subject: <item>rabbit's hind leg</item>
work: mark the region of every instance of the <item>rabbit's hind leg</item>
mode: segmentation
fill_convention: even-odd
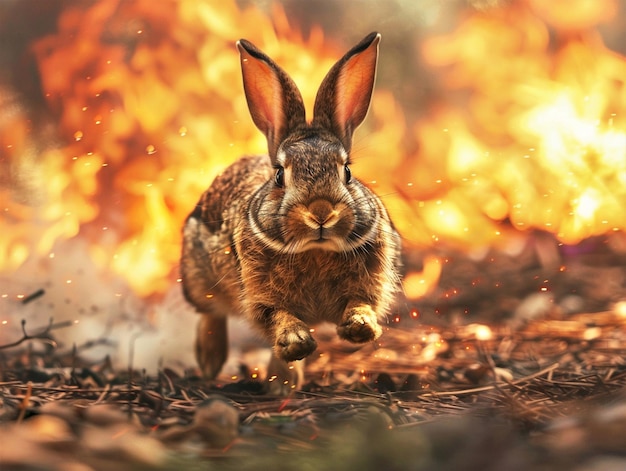
[[[228,352],[227,322],[227,318],[223,316],[202,313],[200,317],[197,327],[195,350],[197,361],[204,377],[211,379],[215,378],[220,371],[227,358]]]

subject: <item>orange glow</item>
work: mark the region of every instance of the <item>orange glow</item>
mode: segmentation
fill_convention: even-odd
[[[431,233],[468,246],[497,244],[503,231],[510,231],[510,225],[500,223],[508,218],[513,228],[521,230],[538,228],[554,233],[565,243],[574,244],[589,236],[626,228],[626,123],[625,58],[607,49],[592,27],[616,7],[612,1],[580,1],[573,2],[515,2],[501,8],[473,14],[452,34],[427,40],[423,48],[424,57],[446,84],[450,101],[437,107],[432,114],[414,127],[422,149],[415,159],[432,180],[443,180],[437,187],[436,199],[424,204],[420,214]],[[563,29],[551,42],[548,24]],[[412,198],[425,200],[429,195],[420,193],[420,187],[415,187]]]
[[[441,273],[441,259],[430,256],[425,258],[422,271],[420,272],[414,272],[407,274],[403,281],[403,285],[406,296],[410,299],[420,298],[431,292],[436,286]],[[418,317],[418,313],[416,311],[414,317]]]
[[[181,224],[205,188],[222,169],[242,155],[267,151],[264,138],[249,119],[235,43],[242,33],[285,68],[299,86],[309,112],[322,77],[349,45],[332,43],[317,27],[304,39],[279,6],[263,10],[253,7],[240,8],[235,0],[213,1],[96,0],[67,6],[59,18],[57,31],[33,45],[41,75],[42,91],[58,125],[56,148],[36,149],[29,145],[28,119],[18,111],[10,116],[0,132],[0,145],[15,162],[16,188],[0,188],[3,231],[0,235],[0,272],[10,272],[33,256],[52,257],[56,241],[80,237],[89,241],[93,262],[124,278],[141,297],[163,293],[172,285],[179,258]],[[518,243],[521,231],[537,228],[555,233],[562,242],[574,244],[589,236],[626,229],[626,58],[606,48],[595,28],[617,11],[613,0],[521,1],[493,2],[501,7],[470,11],[451,34],[426,38],[421,47],[422,58],[440,89],[419,120],[406,124],[400,100],[380,82],[377,86],[369,116],[354,142],[354,173],[382,196],[409,250],[446,244],[467,250]],[[440,279],[441,259],[427,256],[422,273],[409,273],[404,288],[411,298],[427,295]],[[386,55],[384,36],[380,55]]]
[[[306,40],[290,26],[281,8],[274,7],[270,16],[256,8],[238,9],[234,0],[222,2],[217,9],[211,1],[184,0],[177,2],[132,1],[103,0],[68,7],[61,15],[57,32],[34,45],[41,72],[43,92],[58,118],[63,145],[43,152],[37,161],[23,158],[24,153],[14,152],[41,198],[26,205],[13,202],[4,209],[10,229],[0,239],[0,270],[11,270],[21,265],[30,254],[48,255],[56,240],[82,236],[91,241],[93,260],[125,278],[137,294],[145,296],[165,291],[171,283],[168,277],[176,269],[180,252],[180,231],[184,219],[215,175],[241,155],[266,152],[265,139],[251,122],[242,90],[238,56],[234,44],[243,31],[294,77],[310,110],[320,81],[345,48],[327,43],[319,29],[314,29]],[[403,133],[403,124],[378,117],[376,129],[392,129],[384,153],[400,143]],[[397,108],[389,92],[377,96],[379,114]],[[26,140],[22,122],[17,120],[10,145]],[[363,174],[377,174],[377,168]]]

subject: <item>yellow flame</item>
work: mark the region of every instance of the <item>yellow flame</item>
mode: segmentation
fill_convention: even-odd
[[[59,132],[66,142],[61,147],[42,151],[36,159],[25,159],[25,152],[16,150],[14,160],[22,162],[23,173],[30,172],[37,188],[38,200],[5,208],[13,217],[0,243],[2,270],[11,270],[23,263],[29,254],[48,254],[57,240],[85,235],[92,243],[92,256],[99,264],[126,278],[133,289],[142,296],[161,292],[168,287],[168,274],[176,268],[180,252],[180,230],[184,219],[215,175],[241,155],[266,152],[266,142],[251,122],[241,84],[239,61],[234,44],[242,31],[290,73],[299,86],[310,111],[320,80],[345,49],[326,42],[320,29],[314,27],[306,40],[290,26],[284,12],[276,5],[269,14],[254,7],[240,9],[234,0],[220,2],[219,8],[210,0],[183,0],[175,2],[100,0],[86,4],[69,5],[61,14],[57,33],[39,41],[34,47],[41,73],[43,91],[50,105],[60,116]],[[377,110],[367,125],[388,134],[373,145],[355,145],[355,152],[375,154],[359,169],[366,180],[382,170],[375,162],[378,154],[389,169],[400,157],[399,148],[404,131],[401,114],[391,94],[382,92],[375,98]],[[26,142],[27,131],[13,133]],[[15,200],[9,190],[7,200]],[[18,139],[10,141],[17,149]]]
[[[425,166],[433,181],[440,181],[437,197],[441,211],[426,204],[419,213],[429,231],[450,241],[457,240],[465,246],[495,243],[495,235],[501,233],[502,221],[508,218],[516,229],[540,228],[554,233],[564,242],[575,243],[589,236],[626,228],[626,99],[622,78],[626,75],[626,59],[607,49],[592,28],[561,37],[559,47],[551,44],[547,21],[555,22],[555,10],[578,7],[587,11],[592,5],[586,1],[554,3],[549,9],[536,8],[548,18],[543,19],[521,1],[485,14],[477,13],[471,16],[452,34],[428,40],[424,46],[424,57],[438,70],[452,97],[462,97],[443,106],[415,128],[417,139],[424,144],[416,158]],[[568,29],[577,21],[590,28],[589,18],[605,18],[602,9],[616,6],[611,1],[593,3],[599,14],[586,17],[569,12]]]
[[[59,19],[57,32],[33,45],[41,73],[42,89],[52,112],[59,117],[59,148],[38,149],[29,143],[29,123],[24,113],[17,113],[0,127],[0,144],[9,154],[15,186],[1,189],[3,233],[0,237],[0,270],[13,270],[33,254],[48,255],[57,240],[83,236],[91,241],[93,260],[126,278],[139,295],[163,292],[178,261],[182,221],[215,175],[241,155],[265,152],[266,143],[249,118],[234,44],[242,30],[294,77],[310,110],[319,82],[347,45],[332,45],[315,26],[306,40],[291,25],[280,6],[263,10],[252,7],[240,8],[235,0],[220,1],[219,9],[212,0],[182,0],[175,2],[100,0],[66,7]],[[614,0],[585,0],[545,2],[525,0],[473,12],[452,33],[427,39],[422,48],[424,62],[430,67],[445,99],[432,104],[421,120],[406,126],[403,110],[392,92],[378,84],[370,115],[354,141],[354,172],[383,198],[408,247],[446,243],[465,248],[506,243],[519,230],[538,228],[555,233],[563,242],[574,243],[594,234],[626,229],[626,128],[626,59],[606,48],[594,28],[617,10]],[[409,289],[417,298],[436,282],[441,267],[428,258],[423,273],[407,278]]]
[[[436,286],[440,276],[442,268],[440,259],[433,256],[428,256],[424,259],[422,272],[412,272],[408,274],[403,281],[403,285],[406,296],[410,299],[415,299],[420,298],[430,293]]]

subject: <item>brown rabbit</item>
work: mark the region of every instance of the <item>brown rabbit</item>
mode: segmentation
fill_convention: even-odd
[[[181,267],[184,295],[202,315],[197,329],[196,356],[204,375],[211,378],[218,374],[227,356],[226,316],[233,314],[243,314],[262,331],[274,347],[275,356],[287,362],[303,359],[317,348],[309,326],[326,321],[336,324],[339,337],[351,342],[362,343],[377,339],[383,332],[377,321],[384,319],[399,288],[398,272],[400,240],[379,197],[351,175],[349,166],[352,134],[366,116],[374,84],[380,35],[372,32],[336,63],[322,82],[315,101],[313,120],[307,124],[301,94],[290,77],[266,55],[243,38],[237,44],[240,53],[245,93],[253,122],[267,136],[269,156],[244,157],[225,170],[204,193],[185,223]]]

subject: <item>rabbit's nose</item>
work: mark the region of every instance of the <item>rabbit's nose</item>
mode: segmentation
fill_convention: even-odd
[[[331,227],[339,220],[339,210],[338,212],[328,200],[319,199],[312,202],[308,205],[308,213],[306,214],[307,224],[314,228],[324,227],[327,228]]]

